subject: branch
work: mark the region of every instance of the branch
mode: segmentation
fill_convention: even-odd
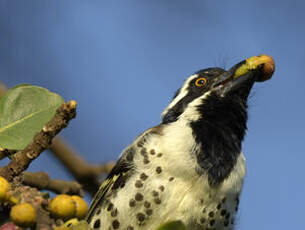
[[[56,158],[65,166],[77,181],[82,185],[83,189],[87,191],[92,195],[96,193],[100,185],[100,181],[99,180],[102,174],[108,174],[111,170],[115,163],[112,162],[101,165],[90,165],[84,160],[60,137],[55,137],[53,143],[50,149],[53,153]]]
[[[56,158],[63,164],[80,184],[82,184],[83,188],[87,191],[93,196],[98,189],[100,184],[100,178],[102,174],[108,174],[111,170],[115,163],[111,162],[101,165],[92,165],[88,163],[80,157],[78,155],[63,139],[59,137],[55,137],[52,145],[50,149],[53,153]],[[6,157],[10,156],[17,151],[12,150],[0,149],[0,160]],[[0,97],[4,95],[7,90],[7,88],[4,83],[0,83]],[[0,171],[0,176],[2,173],[0,169]]]
[[[14,150],[10,150],[6,149],[0,147],[0,160],[4,159],[6,157],[10,157],[11,155],[16,153],[18,151]]]
[[[29,172],[25,172],[21,175],[23,175],[23,184],[33,187],[37,188],[37,189],[41,190],[45,189],[46,190],[52,191],[58,194],[63,194],[63,193],[72,195],[76,194],[77,195],[83,196],[83,193],[81,189],[81,185],[78,183],[74,181],[66,181],[55,179],[51,179],[47,173],[43,172],[35,172],[37,173]]]
[[[22,172],[27,169],[31,162],[35,159],[46,149],[50,147],[53,138],[64,128],[68,125],[68,122],[76,116],[76,101],[70,101],[66,104],[64,103],[57,111],[55,115],[52,120],[47,123],[40,132],[36,134],[34,138],[26,148],[17,152],[17,153],[13,155],[12,159],[8,165],[2,168],[0,172],[0,176],[4,176],[7,180],[12,181],[14,177],[19,175]]]

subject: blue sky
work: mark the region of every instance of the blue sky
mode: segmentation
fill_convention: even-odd
[[[75,99],[79,104],[77,117],[62,134],[85,159],[94,163],[115,160],[123,149],[140,133],[146,129],[159,123],[162,110],[166,107],[175,91],[190,74],[202,68],[214,66],[229,67],[247,57],[264,53],[273,56],[276,64],[276,72],[270,81],[256,84],[249,100],[249,113],[248,132],[242,148],[247,159],[247,171],[236,230],[301,229],[305,215],[305,185],[304,181],[305,171],[304,130],[305,105],[304,69],[305,61],[305,1],[206,1],[202,0],[172,1],[157,0],[153,1],[133,0],[102,1],[56,0],[49,1],[33,0],[22,1],[10,0],[0,0],[0,80],[11,86],[22,83],[29,83],[45,87],[62,95],[65,100]],[[55,177],[70,179],[70,177],[52,157],[48,152],[30,166],[33,171],[43,170]]]

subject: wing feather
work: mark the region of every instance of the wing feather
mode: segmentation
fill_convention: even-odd
[[[86,219],[89,223],[95,211],[97,206],[100,206],[104,199],[109,193],[110,195],[110,191],[117,189],[125,184],[126,180],[130,177],[133,167],[133,164],[129,162],[124,158],[123,159],[124,153],[123,156],[119,159],[117,163],[102,184],[97,192],[94,197],[86,218]]]

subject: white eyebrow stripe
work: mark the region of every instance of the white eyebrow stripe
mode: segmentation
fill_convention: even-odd
[[[163,116],[172,108],[183,98],[187,95],[188,91],[187,89],[189,85],[190,82],[197,77],[198,77],[198,74],[193,74],[195,75],[191,75],[185,82],[183,86],[180,90],[178,94],[174,100],[168,105],[166,109],[162,112],[161,117],[165,117]]]

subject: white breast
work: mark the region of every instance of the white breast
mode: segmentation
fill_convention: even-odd
[[[140,154],[135,160],[140,169],[139,174],[143,172],[150,176],[143,191],[144,194],[152,194],[152,191],[158,191],[162,205],[153,205],[153,209],[157,214],[156,225],[172,220],[182,220],[186,222],[194,222],[193,230],[197,227],[201,229],[203,219],[208,223],[213,220],[216,222],[212,225],[216,229],[224,226],[225,223],[229,222],[227,230],[231,228],[231,223],[234,218],[238,202],[238,198],[242,188],[243,179],[246,173],[245,164],[245,158],[241,152],[236,165],[227,179],[217,187],[211,188],[208,183],[207,176],[196,173],[197,161],[191,154],[185,154],[194,151],[197,147],[192,136],[192,130],[189,126],[182,123],[176,122],[174,126],[169,125],[165,127],[162,138],[151,138],[145,146],[148,153],[153,149],[156,155],[149,155],[150,160],[150,164],[143,164],[143,158]],[[154,229],[158,227],[151,223],[143,229]],[[156,173],[158,166],[162,171],[160,174]],[[160,186],[165,187],[164,192],[159,191]],[[212,212],[214,213],[212,217],[208,215]],[[161,152],[162,156],[158,157]],[[152,200],[152,197],[147,198]]]
[[[227,229],[231,229],[231,223],[234,218],[237,202],[236,198],[240,194],[245,173],[245,159],[241,153],[239,157],[236,165],[227,179],[217,187],[211,188],[208,183],[206,175],[200,175],[194,170],[198,167],[196,159],[190,153],[198,148],[192,137],[192,131],[190,127],[180,122],[175,122],[175,125],[166,125],[161,135],[152,135],[147,141],[143,147],[137,147],[137,152],[134,157],[135,172],[123,188],[118,191],[119,192],[109,200],[118,211],[118,215],[115,218],[111,216],[111,212],[103,210],[100,215],[94,217],[93,223],[96,219],[100,219],[103,228],[111,225],[115,219],[120,223],[119,229],[127,229],[128,226],[132,226],[134,230],[138,229],[147,230],[154,230],[162,223],[175,220],[181,220],[187,224],[189,230],[204,229],[212,223],[215,230],[222,229],[225,224],[228,223]],[[145,221],[139,221],[139,215],[145,215]],[[144,173],[148,177],[144,180],[140,178]],[[130,206],[130,202],[136,200],[135,205]],[[141,199],[137,200],[136,196],[141,193]],[[140,188],[135,185],[141,183]],[[140,154],[144,152],[147,154]]]

